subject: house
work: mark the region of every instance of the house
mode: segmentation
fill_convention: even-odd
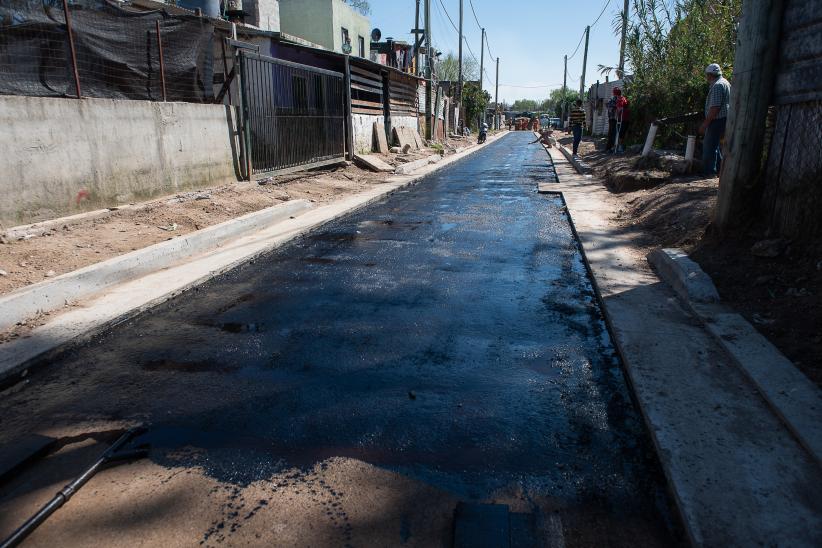
[[[612,91],[616,86],[624,90],[625,86],[625,81],[621,79],[601,83],[598,81],[589,88],[584,106],[588,128],[592,135],[607,135],[608,129],[607,101],[612,97]]]
[[[347,43],[351,46],[350,55],[370,59],[370,41],[371,26],[369,18],[361,14],[341,0],[279,0],[279,12],[280,32],[310,41],[326,49],[340,53],[345,53],[343,45]]]

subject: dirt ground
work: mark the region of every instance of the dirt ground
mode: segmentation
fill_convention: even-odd
[[[671,170],[655,165],[637,167],[638,154],[630,154],[615,156],[604,154],[602,141],[585,138],[580,146],[580,156],[592,169],[593,175],[602,178],[624,205],[613,217],[622,224],[640,230],[644,236],[640,243],[649,250],[658,247],[681,247],[712,277],[723,300],[747,319],[817,385],[822,386],[822,261],[822,247],[781,240],[772,243],[779,253],[769,258],[754,250],[755,245],[770,237],[754,225],[744,234],[720,238],[711,229],[711,217],[716,201],[719,181],[717,177],[706,178],[696,175],[673,175]],[[560,134],[560,143],[570,143],[571,138]]]
[[[303,198],[320,205],[363,191],[385,181],[390,174],[369,172],[354,165],[333,167],[270,178],[264,185],[257,182],[241,182],[168,196],[130,207],[113,210],[106,216],[69,224],[28,239],[0,238],[0,294],[136,250],[290,200]],[[431,149],[402,155],[390,155],[383,158],[394,165],[436,153]],[[454,152],[446,148],[446,155]]]

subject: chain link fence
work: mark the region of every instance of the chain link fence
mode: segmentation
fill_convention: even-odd
[[[54,97],[80,96],[101,98],[201,102],[213,102],[213,25],[206,19],[193,16],[172,16],[163,11],[140,11],[102,0],[0,0],[0,94]]]

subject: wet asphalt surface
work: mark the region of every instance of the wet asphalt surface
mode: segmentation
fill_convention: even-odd
[[[555,177],[543,149],[526,132],[515,133],[397,193],[191,291],[67,353],[34,377],[32,387],[8,397],[3,407],[2,441],[52,425],[90,418],[148,423],[153,460],[164,465],[167,453],[184,446],[198,447],[209,455],[196,461],[211,478],[243,486],[290,467],[309,467],[330,457],[350,457],[399,473],[471,501],[487,501],[503,490],[546,494],[560,506],[590,507],[626,520],[640,520],[657,533],[667,531],[664,491],[657,465],[628,389],[560,197],[537,194],[537,183]],[[185,464],[177,454],[168,466]]]

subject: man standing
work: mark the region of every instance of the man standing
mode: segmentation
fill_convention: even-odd
[[[581,140],[586,118],[585,112],[582,108],[582,100],[577,99],[575,105],[571,110],[569,118],[569,123],[573,132],[573,155],[577,157],[579,144]]]
[[[705,105],[705,120],[700,128],[700,134],[704,134],[703,145],[703,174],[707,176],[713,176],[718,174],[721,167],[722,156],[720,148],[720,141],[724,135],[730,100],[731,85],[722,75],[721,67],[714,63],[705,68],[705,75],[710,87]]]
[[[614,150],[617,128],[616,110],[617,108],[617,97],[621,94],[621,90],[618,86],[612,89],[612,97],[607,101],[606,106],[608,121],[608,130],[606,148],[606,152],[610,153],[615,151]]]

